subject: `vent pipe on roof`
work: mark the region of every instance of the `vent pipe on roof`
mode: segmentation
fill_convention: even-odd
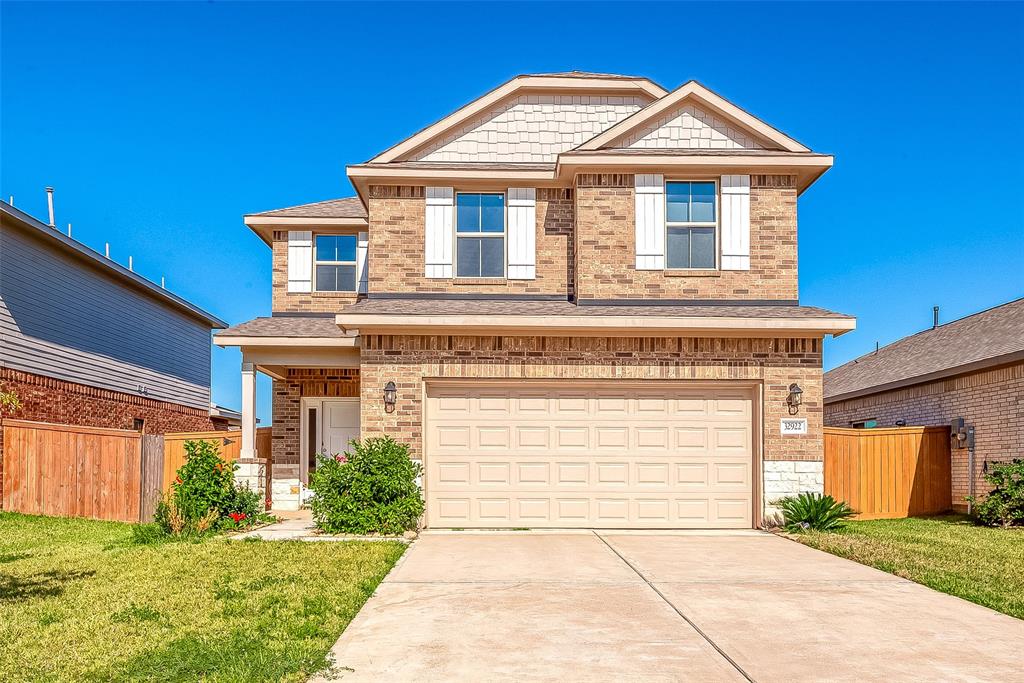
[[[54,205],[53,200],[53,196],[54,188],[49,186],[45,188],[47,194],[48,210],[49,224],[51,227],[55,227]]]
[[[67,231],[67,235],[69,238],[72,237],[72,224],[68,223]]]
[[[105,243],[105,257],[110,260],[110,247],[109,243]]]
[[[15,196],[11,195],[9,197],[9,205],[13,207],[14,205],[14,197]]]
[[[939,326],[939,306],[933,306],[933,330]]]
[[[133,272],[133,258],[130,254],[128,261],[128,268],[130,272]]]

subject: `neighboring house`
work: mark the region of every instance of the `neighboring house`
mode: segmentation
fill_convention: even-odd
[[[948,425],[956,417],[975,427],[976,450],[973,477],[976,494],[989,490],[983,476],[992,463],[1024,456],[1024,299],[1019,299],[924,331],[895,342],[825,373],[825,424],[830,426],[861,427],[904,425]],[[968,449],[952,449],[952,481],[954,506],[962,508],[970,489]]]
[[[64,424],[136,430],[151,432],[211,430],[211,329],[226,327],[222,321],[10,205],[0,202],[0,388],[17,394],[22,407],[5,417]]]
[[[239,429],[241,425],[241,412],[237,410],[224,407],[211,402],[210,411],[210,418],[214,428],[218,430],[232,430]]]
[[[832,165],[832,157],[811,150],[693,81],[670,93],[646,78],[573,72],[519,76],[371,159],[346,169],[358,196],[249,215],[244,220],[273,250],[273,317],[254,319],[215,335],[215,344],[242,348],[244,477],[254,472],[255,372],[273,377],[273,505],[296,508],[319,451],[342,452],[350,439],[388,434],[408,445],[424,466],[425,524],[434,527],[749,527],[760,522],[766,505],[783,494],[822,489],[822,339],[854,329],[853,318],[797,303],[797,197]],[[802,389],[803,405],[789,406],[791,384]]]

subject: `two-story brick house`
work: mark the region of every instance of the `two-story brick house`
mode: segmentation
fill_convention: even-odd
[[[298,507],[318,451],[339,452],[351,438],[388,434],[409,444],[424,466],[425,524],[432,527],[752,527],[781,494],[822,489],[822,338],[854,329],[853,318],[798,304],[797,199],[833,162],[693,81],[669,92],[645,78],[575,72],[517,77],[368,161],[346,169],[358,196],[250,215],[244,220],[273,250],[273,317],[251,320],[218,334],[216,343],[243,351],[243,456],[254,459],[255,371],[272,376],[274,441],[271,457],[275,507]]]

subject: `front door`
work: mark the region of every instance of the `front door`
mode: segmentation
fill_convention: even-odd
[[[360,431],[359,399],[347,400],[323,400],[321,415],[320,442],[320,451],[329,455],[337,455],[349,450],[349,442],[354,439],[358,439]]]

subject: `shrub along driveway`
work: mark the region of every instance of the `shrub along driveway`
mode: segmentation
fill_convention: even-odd
[[[1018,652],[1024,647],[1024,622],[862,565],[774,536],[752,532],[727,534],[510,532],[506,533],[426,533],[413,545],[333,648],[334,677],[346,680],[582,680],[586,679],[811,681],[898,680],[1019,680]]]

